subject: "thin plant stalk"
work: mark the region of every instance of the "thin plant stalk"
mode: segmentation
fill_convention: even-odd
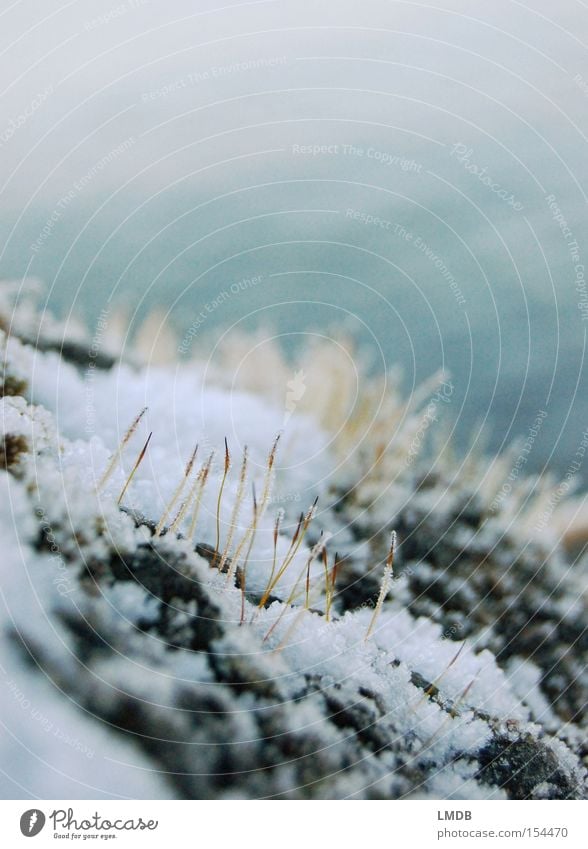
[[[246,581],[246,572],[247,566],[251,553],[257,530],[258,518],[258,505],[256,497],[255,488],[253,483],[252,488],[253,508],[252,533],[251,531],[250,541],[241,571],[241,617],[240,624],[243,625],[245,618],[245,603]]]
[[[274,525],[273,538],[273,550],[272,567],[267,586],[271,585],[277,564],[277,544],[279,536],[279,530],[281,522],[283,519],[285,514],[283,509],[279,509],[277,513]],[[261,608],[258,605],[251,618],[251,624],[259,614]]]
[[[272,567],[268,583],[270,586],[275,573],[277,562],[277,541],[278,543],[280,525],[285,515],[284,510],[278,510],[275,521],[273,535],[273,550]]]
[[[117,504],[120,505],[124,496],[126,493],[130,485],[135,474],[144,458],[153,433],[151,432],[139,454],[131,472],[126,481],[117,500]]]
[[[126,446],[135,432],[148,407],[144,407],[139,414],[135,418],[126,432],[118,448],[112,457],[97,486],[97,491],[100,491],[105,485],[112,474],[116,465],[119,461]]]
[[[456,711],[458,707],[462,704],[476,679],[474,678],[469,683],[453,705],[446,718],[441,723],[437,730],[426,740],[420,753],[421,754],[425,751],[430,748],[433,743],[452,719],[459,715]]]
[[[203,492],[205,488],[214,456],[214,451],[212,451],[208,458],[201,468],[193,487],[194,492],[190,494],[194,497],[194,505],[190,524],[188,532],[188,539],[192,541],[195,530],[201,504]]]
[[[366,633],[364,640],[367,641],[371,635],[381,611],[385,599],[388,593],[393,575],[393,568],[396,545],[396,533],[394,530],[391,535],[391,539],[389,551],[386,561],[383,578],[381,582],[380,589],[375,609]]]
[[[262,496],[261,500],[258,504],[256,523],[262,517],[269,502],[272,479],[272,471],[274,466],[278,443],[281,435],[282,434],[278,434],[275,440],[267,460],[262,491]],[[231,567],[228,571],[227,578],[227,583],[230,582],[236,570],[242,552],[248,544],[252,544],[251,540],[254,532],[253,526],[251,524],[245,532],[237,547],[233,557]]]
[[[432,682],[426,689],[414,708],[415,711],[425,699],[435,693],[435,690],[438,690],[440,684],[448,671],[457,661],[465,647],[466,643],[464,640],[457,652],[450,661],[435,681]]]
[[[298,626],[301,619],[306,612],[306,608],[301,608],[290,626],[287,630],[279,644],[273,649],[273,653],[277,653],[281,651],[287,644],[290,638]]]
[[[314,516],[319,497],[317,497],[310,508],[305,515],[301,514],[298,524],[288,551],[279,569],[272,580],[268,585],[259,603],[260,610],[264,606],[272,592],[296,555],[303,541],[309,526]]]
[[[329,580],[328,569],[326,576],[326,581],[328,590],[327,594],[326,609],[325,615],[327,621],[330,621],[332,604],[335,593],[336,582],[339,565],[338,553],[335,553],[333,569],[332,569],[330,581]],[[326,549],[325,550],[325,569],[327,569],[327,564]]]
[[[215,565],[218,558],[220,543],[220,515],[223,492],[230,467],[230,454],[229,452],[227,439],[225,436],[225,455],[223,476],[221,482],[218,495],[216,514],[216,524]]]
[[[305,603],[304,608],[307,609],[309,608],[310,585],[310,573],[313,556],[314,548],[307,561],[306,575],[305,592]],[[326,549],[323,542],[321,549],[323,553],[323,563],[324,561],[324,554],[326,553]],[[321,531],[321,541],[324,534]]]
[[[179,508],[169,527],[169,532],[173,533],[177,532],[187,512],[191,502],[191,496],[193,488],[192,486],[187,496],[183,499]],[[198,474],[196,477],[195,484],[198,482]]]
[[[451,714],[457,715],[457,709],[464,701],[468,693],[475,682],[477,678],[473,678],[469,683],[464,689],[456,701],[453,705],[451,709]]]
[[[274,465],[279,441],[281,437],[281,433],[278,433],[275,439],[271,450],[269,454],[266,469],[262,491],[262,495],[260,503],[259,519],[263,515],[269,501],[271,489]]]
[[[228,533],[221,559],[218,571],[223,572],[229,553],[243,499],[244,499],[247,474],[248,458],[248,450],[246,445],[244,449],[238,488],[232,514],[230,520]]]
[[[285,572],[284,563],[289,562],[290,553],[292,552],[295,547],[303,525],[304,519],[304,513],[301,511],[297,525],[288,549],[277,574],[274,567],[272,568],[272,572],[264,593],[259,603],[259,609],[261,609],[265,604],[270,595],[272,590],[275,586],[284,572]],[[275,540],[277,546],[277,537]]]
[[[294,584],[292,589],[282,610],[275,623],[270,628],[264,637],[262,642],[266,642],[280,622],[285,612],[292,603],[295,597],[298,586],[304,574],[307,573],[313,560],[317,557],[323,547],[326,545],[327,539],[325,539],[322,530],[320,538],[310,551],[309,556],[303,568]]]
[[[194,464],[198,450],[198,444],[196,444],[195,448],[186,465],[184,473],[169,502],[168,502],[155,530],[155,536],[160,536],[163,530],[167,517],[168,517],[183,491],[188,480]]]

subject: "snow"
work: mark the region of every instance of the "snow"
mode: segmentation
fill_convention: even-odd
[[[541,691],[539,686],[543,674],[540,668],[530,660],[518,657],[512,657],[506,665],[506,672],[509,684],[514,694],[525,704],[529,707],[532,720],[540,722],[547,728],[554,729],[558,726],[559,722],[547,700]]]
[[[27,640],[37,640],[48,654],[58,657],[65,676],[76,674],[75,666],[64,667],[64,637],[48,618],[48,613],[62,602],[49,556],[37,555],[30,546],[38,528],[22,486],[0,471],[0,502],[5,508],[0,514],[0,537],[4,543],[0,562],[0,582],[4,624],[0,636],[0,721],[2,726],[0,792],[2,798],[173,798],[171,789],[135,747],[125,740],[116,738],[63,695],[58,682],[41,673],[29,662],[24,665],[16,650],[15,635],[26,632]]]
[[[278,566],[287,558],[299,512],[307,509],[317,494],[321,500],[311,539],[315,543],[319,532],[341,534],[340,521],[330,507],[329,487],[339,462],[330,444],[331,436],[304,412],[285,416],[283,408],[256,395],[210,386],[205,366],[192,363],[167,368],[120,365],[107,371],[82,372],[53,353],[40,353],[10,340],[10,368],[28,382],[28,399],[8,396],[0,400],[0,435],[22,435],[29,446],[15,477],[0,471],[1,587],[6,616],[0,636],[0,709],[6,731],[0,746],[5,771],[0,788],[8,796],[168,798],[174,794],[146,755],[130,742],[112,734],[97,717],[112,712],[123,695],[139,700],[149,709],[176,710],[183,683],[208,687],[214,682],[209,659],[199,652],[167,652],[164,642],[144,627],[157,621],[160,605],[135,583],[96,583],[90,593],[77,578],[84,564],[108,564],[114,552],[132,552],[149,541],[161,551],[185,556],[194,580],[201,581],[217,599],[227,631],[214,645],[214,661],[223,665],[238,657],[240,675],[276,687],[292,733],[317,733],[326,753],[342,745],[348,733],[333,729],[315,702],[290,703],[313,676],[320,676],[322,689],[337,688],[362,704],[356,693],[369,690],[384,708],[379,720],[436,765],[421,792],[434,798],[502,798],[502,791],[482,787],[476,779],[475,755],[492,737],[489,721],[527,724],[529,719],[555,727],[557,720],[539,689],[540,671],[532,662],[514,657],[504,669],[480,642],[446,640],[441,626],[426,617],[416,618],[404,607],[402,587],[393,586],[368,638],[374,608],[367,606],[329,621],[315,610],[324,610],[323,567],[318,557],[311,566],[310,611],[304,606],[304,582],[310,549],[306,539],[271,594],[275,599],[266,610],[246,601],[242,627],[242,595],[229,579],[192,553],[194,541],[215,544],[217,506],[224,465],[224,441],[228,441],[232,461],[220,507],[220,550],[225,545],[239,487],[240,452],[248,445],[251,474],[233,537],[232,554],[248,532],[252,519],[251,480],[259,500],[263,492],[269,450],[280,432],[274,487],[267,509],[259,516],[247,569],[247,592],[262,594],[272,567],[276,504],[286,511],[275,558]],[[199,448],[196,470],[214,448],[217,454],[203,497],[195,539],[189,543],[170,534],[155,539],[116,503],[135,460],[150,433],[153,441],[126,494],[123,505],[156,523],[169,503],[196,443]],[[108,634],[110,652],[81,672],[62,620],[77,616],[98,635]],[[235,737],[245,745],[257,731],[250,715],[257,707],[244,696],[241,711],[232,716]],[[148,409],[103,488],[98,483],[131,422],[144,407]],[[70,682],[82,675],[96,710],[93,715],[64,696]],[[17,633],[39,652],[50,675],[23,664],[13,634]],[[370,521],[389,520],[391,506],[407,495],[399,489],[371,513]],[[364,790],[358,777],[341,777],[331,790],[350,797]],[[179,629],[196,615],[193,601],[172,603]],[[560,739],[548,743],[571,774],[578,765]],[[423,493],[418,510],[435,514],[440,492]],[[375,784],[388,757],[390,774],[395,762],[390,752],[372,765]],[[480,537],[462,528],[462,545],[481,545]],[[370,563],[370,549],[359,541],[356,557]],[[281,772],[275,789],[290,786],[287,771]],[[285,603],[298,580],[294,606]],[[190,514],[178,528],[186,534]],[[425,577],[430,565],[417,564]],[[423,692],[430,683],[436,695]]]

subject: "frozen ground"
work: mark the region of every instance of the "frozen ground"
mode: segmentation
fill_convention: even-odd
[[[556,514],[538,531],[555,482],[521,478],[503,494],[513,458],[454,457],[440,427],[426,437],[431,418],[437,421],[451,380],[443,374],[404,401],[392,385],[363,382],[360,399],[326,355],[313,354],[323,379],[310,401],[277,354],[267,375],[254,363],[237,389],[231,382],[231,360],[243,362],[239,350],[232,350],[223,373],[210,373],[204,362],[162,366],[127,357],[101,346],[99,358],[83,331],[65,340],[46,317],[40,331],[33,307],[14,308],[8,298],[0,311],[2,366],[0,378],[2,591],[0,784],[3,797],[260,798],[584,798],[586,788],[584,559],[573,559],[561,543],[562,525]],[[393,529],[399,536],[387,593],[380,592]],[[125,430],[148,407],[125,443]],[[150,435],[143,461],[128,479]],[[241,476],[245,445],[249,463]]]

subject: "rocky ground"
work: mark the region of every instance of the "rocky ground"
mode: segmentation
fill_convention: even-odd
[[[93,358],[83,336],[61,346],[59,328],[32,333],[32,315],[4,312],[0,384],[0,524],[3,616],[0,643],[0,702],[5,733],[0,743],[1,787],[3,797],[96,798],[290,798],[578,799],[586,797],[586,617],[582,600],[587,568],[581,551],[572,559],[555,534],[534,532],[533,520],[551,483],[522,481],[515,494],[497,507],[496,495],[511,461],[476,458],[457,461],[445,447],[422,453],[413,450],[432,394],[427,389],[408,406],[395,396],[357,452],[359,412],[334,446],[325,411],[332,416],[335,394],[322,408],[293,415],[256,391],[229,392],[220,378],[211,388],[195,368],[121,363],[115,353]],[[241,453],[227,461],[223,437],[236,434],[249,445],[250,471],[240,477]],[[123,446],[120,436],[145,403],[150,410]],[[392,572],[386,570],[391,530],[398,534]],[[189,522],[204,474],[200,514],[193,528]],[[128,478],[150,432],[154,436],[134,476]],[[200,450],[193,468],[182,469],[196,440]],[[271,469],[273,439],[284,429]],[[184,474],[186,487],[170,507]],[[203,473],[211,449],[217,456]]]

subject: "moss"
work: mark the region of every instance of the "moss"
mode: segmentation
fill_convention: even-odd
[[[24,379],[16,377],[12,375],[5,375],[4,379],[0,384],[0,397],[15,396],[21,396],[25,394],[28,384]]]
[[[9,471],[13,471],[20,458],[21,454],[28,452],[29,448],[28,443],[25,437],[21,435],[16,435],[6,434],[0,441],[0,469]]]

